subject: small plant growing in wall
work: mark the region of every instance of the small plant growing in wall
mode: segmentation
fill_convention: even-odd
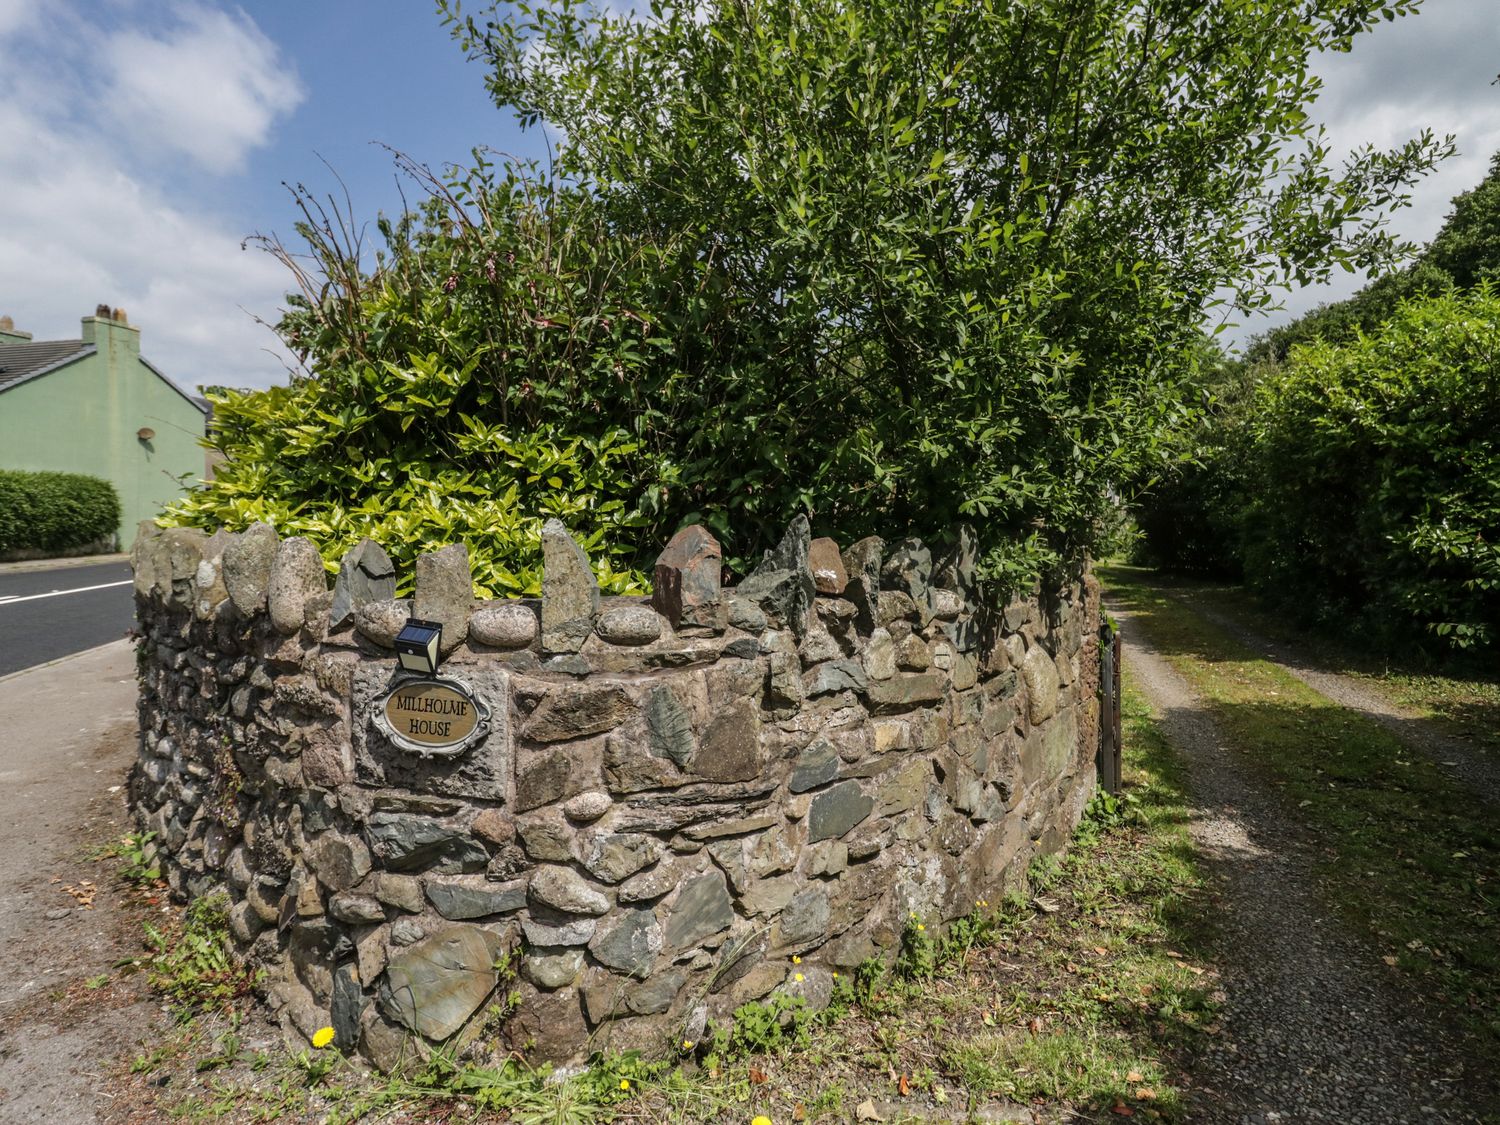
[[[226,895],[216,894],[191,902],[180,923],[157,926],[147,921],[144,926],[147,949],[146,967],[150,984],[170,1000],[179,1021],[186,1022],[201,1010],[227,1010],[259,984],[260,972],[245,965],[235,954],[227,923],[229,902]]]
[[[232,831],[241,827],[242,818],[239,806],[239,796],[244,783],[244,775],[235,758],[229,735],[221,733],[216,741],[211,767],[212,779],[206,801],[208,810],[224,828]]]

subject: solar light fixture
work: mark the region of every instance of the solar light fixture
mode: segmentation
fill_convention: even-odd
[[[439,654],[442,630],[441,623],[413,619],[409,619],[394,640],[400,666],[407,671],[429,676],[435,675],[440,661]]]

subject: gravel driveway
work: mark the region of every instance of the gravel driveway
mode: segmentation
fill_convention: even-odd
[[[1228,1001],[1224,1032],[1195,1069],[1195,1123],[1446,1123],[1479,1122],[1500,1103],[1494,1076],[1467,1065],[1442,1024],[1441,1014],[1423,1009],[1399,975],[1333,917],[1314,886],[1312,845],[1295,814],[1224,739],[1186,682],[1135,633],[1127,612],[1109,606],[1124,627],[1124,664],[1157,713],[1164,734],[1188,762],[1195,811],[1192,834],[1218,884],[1222,907],[1220,964]]]
[[[1500,806],[1500,760],[1441,730],[1437,724],[1398,705],[1358,678],[1322,669],[1293,648],[1267,639],[1240,621],[1211,607],[1189,590],[1165,589],[1161,592],[1182,602],[1258,655],[1281,665],[1286,671],[1333,702],[1360,713],[1388,730],[1412,749],[1428,757],[1489,805]]]

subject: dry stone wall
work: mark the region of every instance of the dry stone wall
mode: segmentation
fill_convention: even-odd
[[[989,609],[975,580],[971,535],[936,560],[922,543],[812,541],[802,518],[756,570],[734,588],[720,588],[720,545],[700,526],[681,531],[660,555],[653,598],[601,598],[583,552],[556,521],[546,526],[542,598],[474,602],[466,551],[454,545],[418,560],[412,601],[395,600],[396,573],[382,548],[366,540],[344,558],[332,590],[314,546],[260,524],[241,534],[143,528],[133,556],[140,628],[140,760],[129,787],[134,808],[181,896],[228,895],[231,933],[266,970],[267,998],[303,1036],[331,1023],[338,1043],[388,1069],[423,1045],[496,1033],[499,1048],[566,1063],[603,1048],[664,1051],[778,991],[826,1004],[834,973],[895,951],[911,914],[935,927],[1018,884],[1030,859],[1063,846],[1092,790],[1097,739],[1097,588],[1089,575],[1042,596]],[[453,758],[419,757],[391,741],[373,721],[377,698],[401,677],[391,644],[409,616],[443,623],[444,675],[462,680],[492,713],[488,737]]]

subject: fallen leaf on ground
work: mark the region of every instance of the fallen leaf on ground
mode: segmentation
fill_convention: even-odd
[[[1393,955],[1386,955],[1381,959],[1389,966],[1394,967],[1398,965],[1398,958]]]
[[[1127,1082],[1132,1084],[1144,1081],[1144,1077],[1139,1071],[1133,1070],[1127,1074],[1126,1079]]]
[[[1155,1100],[1156,1096],[1156,1092],[1152,1088],[1143,1086],[1138,1088],[1134,1092],[1134,1096],[1140,1100]]]
[[[805,1121],[807,1116],[805,1104],[799,1102],[795,1104],[793,1111],[793,1121],[800,1122]]]
[[[910,1091],[910,1083],[907,1075],[903,1074],[899,1077],[897,1086],[900,1096],[905,1097],[909,1095]]]
[[[749,1070],[750,1081],[754,1084],[764,1084],[768,1081],[768,1077],[765,1072],[752,1065]]]
[[[885,1120],[877,1111],[872,1100],[867,1099],[859,1104],[856,1110],[856,1121],[872,1121],[879,1122]]]
[[[1118,1115],[1127,1117],[1134,1116],[1134,1110],[1130,1107],[1122,1103],[1116,1103],[1112,1108],[1112,1112]]]

